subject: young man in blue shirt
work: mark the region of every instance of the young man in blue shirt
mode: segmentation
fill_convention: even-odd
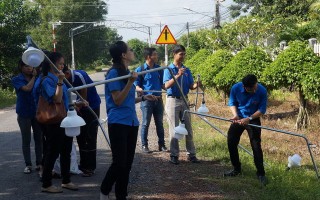
[[[79,146],[80,158],[80,164],[79,169],[83,172],[83,176],[89,176],[93,175],[96,168],[96,149],[97,141],[98,123],[96,118],[90,111],[86,106],[79,108],[78,113],[85,121],[86,125],[81,127],[80,135],[76,137]],[[72,70],[65,66],[63,70],[65,76],[71,84],[75,87],[93,83],[92,79],[89,76],[85,71],[81,70]],[[100,108],[101,100],[99,96],[95,87],[91,87],[80,90],[79,93],[84,99],[86,99],[92,109],[99,118],[100,114]]]
[[[183,63],[185,56],[186,52],[184,46],[180,45],[176,45],[173,50],[173,63],[168,66],[169,69],[165,69],[164,72],[163,82],[167,90],[167,94],[166,105],[165,109],[168,116],[169,131],[171,139],[170,142],[170,162],[173,164],[179,164],[179,141],[174,136],[174,128],[180,124],[178,122],[182,120],[183,112],[188,109],[188,105],[185,105],[180,92],[169,70],[170,68],[175,76],[175,78],[183,91],[183,95],[187,98],[187,93],[188,95],[190,89],[192,90],[197,88],[198,84],[194,82],[193,78],[189,69],[184,66]],[[186,147],[190,161],[194,163],[200,163],[196,156],[195,146],[193,140],[193,133],[191,123],[191,117],[189,113],[186,113],[184,121],[188,134],[186,137]]]
[[[141,136],[142,150],[145,153],[149,153],[151,152],[148,147],[148,130],[150,123],[152,114],[153,115],[155,124],[156,126],[156,130],[158,138],[158,147],[159,151],[167,151],[165,144],[164,136],[163,119],[163,111],[164,111],[161,91],[163,87],[163,70],[149,73],[139,76],[134,83],[138,92],[139,90],[142,95],[152,94],[157,97],[158,101],[150,101],[146,100],[141,102],[142,118]],[[141,66],[136,69],[136,72],[146,71],[151,69],[161,67],[156,64],[158,60],[158,56],[157,52],[155,48],[145,48],[144,51],[145,63]],[[144,90],[160,91],[158,92],[142,92]]]
[[[241,80],[243,81],[236,84],[232,87],[230,95],[229,104],[233,116],[231,119],[233,122],[230,127],[228,131],[228,146],[231,162],[234,168],[234,169],[228,172],[224,173],[224,176],[238,176],[241,172],[241,164],[239,159],[238,148],[239,141],[242,134],[244,130],[247,130],[250,139],[250,143],[253,151],[254,157],[254,162],[257,169],[257,176],[262,185],[266,185],[267,181],[263,164],[263,155],[261,147],[261,128],[250,126],[247,124],[252,124],[256,125],[261,126],[260,117],[266,112],[267,100],[267,92],[266,88],[259,84],[255,75],[249,74]]]

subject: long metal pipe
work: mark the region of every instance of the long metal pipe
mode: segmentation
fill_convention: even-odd
[[[291,132],[277,129],[272,128],[264,126],[261,126],[253,124],[247,124],[250,126],[257,127],[263,129],[272,131],[282,133],[293,136],[303,138],[306,142],[309,152],[313,165],[314,169],[316,173],[316,175],[318,179],[320,178],[319,176],[318,169],[313,156],[310,146],[311,144],[308,139],[305,135]],[[189,110],[185,110],[182,119],[183,119],[186,112],[200,116],[212,118],[221,120],[225,121],[232,122],[232,120],[216,116],[212,115],[205,114],[201,113],[193,112]]]
[[[143,90],[140,92],[146,92],[161,93],[165,93],[168,91],[163,90],[159,91],[161,90]],[[197,94],[197,92],[189,92],[189,94]],[[198,92],[198,94],[202,94],[203,96],[204,92]]]
[[[95,87],[93,86],[104,84],[110,82],[121,80],[128,78],[129,78],[133,75],[129,74],[127,75],[118,77],[106,80],[96,82],[89,84],[84,85],[76,87],[70,87],[68,90],[69,101],[69,105],[73,105],[70,97],[72,92],[76,92],[77,94],[77,90],[86,89],[84,88]],[[139,72],[136,74],[141,75],[148,73],[160,70],[166,69],[168,67],[164,66],[166,67],[161,67],[152,69],[150,70]],[[98,117],[97,116],[98,121],[106,140],[110,147],[110,142],[106,132],[103,127],[101,122],[100,121]]]

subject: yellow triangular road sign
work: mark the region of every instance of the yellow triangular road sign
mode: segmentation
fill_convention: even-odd
[[[166,24],[159,36],[156,42],[156,44],[175,44],[177,43],[174,37],[169,29],[167,25]]]

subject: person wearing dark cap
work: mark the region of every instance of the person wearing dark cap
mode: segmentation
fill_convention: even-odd
[[[183,100],[182,95],[169,70],[170,69],[173,73],[175,77],[183,92],[183,94],[187,99],[187,95],[190,89],[192,90],[197,88],[198,84],[194,82],[191,72],[188,68],[183,65],[183,62],[186,54],[185,47],[181,45],[176,45],[173,50],[173,61],[164,72],[163,82],[165,85],[165,89],[167,89],[167,95],[165,109],[168,116],[169,129],[170,137],[170,162],[173,164],[179,164],[179,143],[178,139],[174,137],[175,133],[174,128],[179,125],[179,120],[181,122],[184,111],[188,109],[188,107]],[[196,156],[196,152],[193,140],[193,132],[191,124],[191,117],[189,113],[186,112],[184,120],[185,126],[188,132],[186,136],[186,148],[188,156],[189,161],[193,163],[200,163]]]
[[[267,100],[267,91],[265,87],[258,83],[256,75],[249,74],[242,79],[242,82],[237,83],[232,86],[228,106],[229,104],[233,117],[230,119],[234,122],[230,126],[228,133],[228,146],[231,162],[234,168],[233,170],[224,173],[224,176],[229,176],[233,177],[239,175],[241,172],[241,164],[239,159],[238,148],[239,141],[242,134],[244,130],[247,130],[249,136],[250,142],[253,152],[254,158],[254,162],[257,169],[257,173],[256,174],[261,184],[266,185],[267,181],[263,164],[263,153],[261,147],[261,128],[248,125],[248,124],[252,124],[256,125],[261,126],[260,117],[266,112]]]

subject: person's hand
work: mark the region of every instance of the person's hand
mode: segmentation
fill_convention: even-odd
[[[136,90],[138,97],[141,97],[143,94],[143,89],[139,87],[140,88],[136,88]]]
[[[237,122],[241,120],[240,119],[239,116],[234,116],[231,118],[229,119],[233,122],[231,123],[239,123]]]
[[[37,70],[33,69],[32,74],[33,77],[36,77],[37,75]]]
[[[83,101],[79,101],[75,102],[76,109],[79,110],[84,107],[90,106],[89,105],[89,103],[85,100]]]
[[[158,101],[158,100],[157,96],[149,94],[148,95],[144,95],[144,99],[146,100],[153,101]]]
[[[131,84],[132,83],[136,80],[138,76],[137,72],[131,72],[131,77],[128,78],[128,80]]]
[[[61,71],[59,71],[57,75],[57,76],[59,80],[59,82],[63,82],[64,77],[65,79],[65,74]]]
[[[202,88],[203,86],[201,81],[199,81],[198,83],[197,81],[197,86],[198,88]]]
[[[250,121],[250,119],[248,118],[244,118],[238,121],[239,124],[245,126],[243,125],[248,125]]]
[[[186,68],[181,67],[182,68],[179,68],[178,74],[177,72],[178,77],[182,76],[185,72]]]

